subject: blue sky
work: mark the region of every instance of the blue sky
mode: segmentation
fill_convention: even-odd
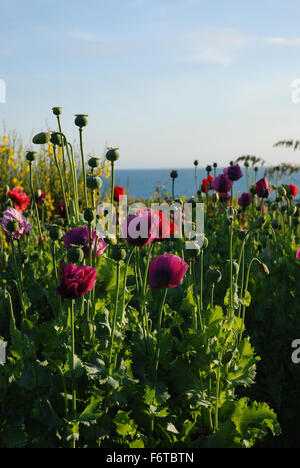
[[[229,0],[86,0],[0,0],[0,79],[5,80],[7,89],[6,104],[0,104],[0,118],[9,130],[17,129],[29,149],[32,134],[46,128],[55,129],[55,120],[50,110],[54,106],[63,106],[63,127],[72,142],[77,143],[77,130],[73,123],[74,113],[85,113],[89,115],[89,124],[85,131],[86,152],[101,156],[106,145],[120,148],[119,168],[131,168],[190,167],[196,157],[202,167],[215,161],[222,165],[244,154],[257,155],[273,165],[285,161],[299,163],[299,152],[272,148],[273,143],[281,139],[300,138],[300,105],[292,102],[292,82],[300,77],[300,2],[295,0],[255,0],[251,1]]]

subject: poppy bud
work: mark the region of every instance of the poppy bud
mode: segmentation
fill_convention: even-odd
[[[117,261],[125,260],[127,253],[125,249],[121,248],[117,247],[119,246],[114,246],[111,253],[111,258],[112,258]]]
[[[221,271],[216,268],[211,266],[207,271],[206,273],[206,277],[209,284],[215,284],[220,282],[222,278],[222,274]]]
[[[216,168],[218,167],[218,164],[217,163],[213,163],[213,167]]]
[[[249,168],[249,164],[248,161],[245,161],[244,163],[244,167],[247,168]]]
[[[114,162],[120,158],[120,156],[118,150],[117,152],[118,148],[109,148],[106,154],[106,159],[110,161],[110,162]]]
[[[81,263],[84,259],[84,253],[80,246],[73,246],[68,250],[67,254],[67,258],[69,263]]]
[[[55,146],[61,147],[65,146],[64,136],[57,132],[53,132],[51,135],[50,142]]]
[[[285,190],[284,186],[280,186],[278,189],[278,194],[282,197],[286,197],[287,193],[286,188]]]
[[[239,264],[235,261],[232,262],[233,272],[233,276],[238,276],[239,272]],[[230,269],[230,261],[228,261],[226,265],[226,269],[229,275]]]
[[[218,192],[214,192],[212,195],[212,199],[214,203],[218,203],[220,198],[219,194]]]
[[[170,176],[172,179],[176,179],[178,176],[178,172],[176,170],[172,170],[170,174]]]
[[[42,194],[43,193],[41,189],[37,189],[35,193],[35,198],[37,199],[41,198]]]
[[[260,266],[264,274],[265,273],[267,275],[271,274],[270,273],[268,266],[262,262],[261,261]]]
[[[84,213],[84,217],[85,221],[89,222],[87,223],[92,223],[90,222],[94,221],[94,210],[90,208],[86,208],[88,209],[85,209]]]
[[[89,189],[94,190],[98,190],[101,188],[102,184],[101,178],[97,176],[87,176],[86,178],[87,186]]]
[[[89,167],[94,168],[95,168],[99,167],[100,161],[100,159],[95,157],[91,157],[88,161],[88,163]]]
[[[26,157],[27,161],[32,162],[36,159],[36,155],[37,153],[33,151],[30,151],[26,153]]]
[[[55,226],[51,226],[49,230],[49,236],[53,241],[60,240],[63,236],[63,231],[59,228],[61,227]]]
[[[9,220],[6,227],[9,232],[12,233],[17,231],[19,227],[19,224],[17,220]]]
[[[51,137],[50,133],[42,132],[33,137],[32,142],[35,144],[43,145],[44,144],[49,143]]]
[[[62,114],[62,107],[53,107],[52,110],[53,114],[57,116]]]
[[[296,206],[292,206],[287,210],[287,214],[290,216],[294,216],[297,212],[297,208]]]
[[[74,120],[75,125],[79,127],[79,128],[83,128],[83,127],[87,126],[88,122],[88,115],[82,114],[75,114],[75,122]]]

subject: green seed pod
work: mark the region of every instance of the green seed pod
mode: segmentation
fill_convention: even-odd
[[[46,132],[41,132],[33,137],[32,142],[35,144],[43,145],[44,144],[49,143],[51,136],[51,134]]]
[[[83,127],[87,126],[88,122],[88,115],[84,114],[75,114],[75,125],[79,127],[79,128],[83,128]]]
[[[206,172],[208,173],[212,172],[212,166],[210,165],[209,164],[206,168]]]
[[[67,258],[69,263],[81,263],[84,259],[84,253],[81,247],[77,246],[73,246],[68,250],[67,254]]]
[[[89,167],[94,168],[95,168],[99,167],[100,163],[100,158],[92,157],[88,160],[88,163]]]
[[[35,161],[36,157],[36,155],[37,153],[33,151],[30,151],[26,153],[26,158],[28,162],[31,162]]]
[[[218,164],[217,163],[213,163],[213,167],[216,168],[218,167]]]
[[[7,224],[7,230],[11,233],[13,233],[17,231],[19,227],[19,225],[18,221],[14,220],[9,220]]]
[[[198,160],[195,160],[194,162],[194,166],[197,167],[199,164]]]
[[[50,142],[55,146],[61,147],[65,146],[65,140],[63,136],[59,133],[57,132],[53,132],[51,135]]]
[[[3,251],[1,251],[0,254],[0,271],[4,271],[6,269],[9,257],[7,253]]]
[[[112,248],[111,257],[112,258],[117,261],[124,261],[126,257],[127,253],[126,250],[117,246],[115,246]]]
[[[49,229],[49,237],[54,241],[60,240],[63,236],[63,232],[60,228],[59,226],[51,226]]]
[[[170,176],[172,179],[176,179],[178,176],[178,172],[176,170],[172,170],[170,174]]]
[[[120,155],[118,151],[118,148],[108,148],[108,150],[106,154],[106,159],[110,161],[110,162],[114,162],[118,160],[120,157]]]
[[[214,284],[219,283],[222,279],[222,275],[221,271],[216,268],[211,266],[207,271],[206,273],[206,277],[209,284]]]
[[[62,114],[62,107],[53,107],[52,110],[53,114],[57,116]]]
[[[115,246],[116,244],[117,246],[117,241],[116,237],[112,236],[113,235],[109,235],[104,239],[107,244]]]
[[[245,160],[244,165],[245,168],[249,168],[249,163],[250,162],[246,161]]]
[[[86,178],[87,186],[89,189],[94,190],[98,190],[101,188],[102,184],[101,178],[97,176],[87,176]]]
[[[93,222],[95,218],[95,211],[91,208],[86,208],[84,212],[84,220],[88,222],[89,223]]]

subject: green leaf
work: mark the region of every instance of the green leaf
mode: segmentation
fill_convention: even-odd
[[[134,437],[134,434],[135,436],[137,430],[137,426],[133,420],[129,417],[130,412],[127,413],[123,411],[118,411],[118,412],[113,421],[116,426],[117,433],[122,436],[124,437],[129,436]]]

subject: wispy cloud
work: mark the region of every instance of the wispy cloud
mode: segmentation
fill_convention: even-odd
[[[300,46],[300,38],[290,39],[282,37],[267,37],[264,39],[267,43],[275,45],[294,46]]]
[[[180,52],[178,58],[179,60],[191,62],[202,62],[213,63],[221,65],[229,65],[234,60],[245,41],[241,35],[230,29],[224,28],[213,28],[199,33],[197,32],[185,34],[181,40]]]

